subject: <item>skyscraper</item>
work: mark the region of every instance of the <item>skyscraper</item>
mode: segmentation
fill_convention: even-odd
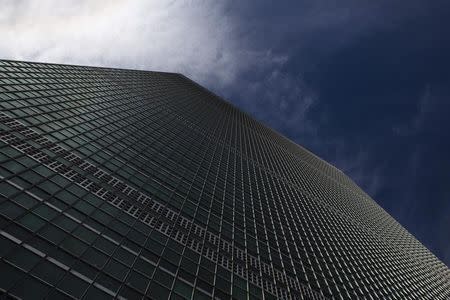
[[[405,299],[450,299],[450,270],[340,171],[308,151],[261,124],[210,92],[179,74],[9,61],[0,61],[0,290],[2,294],[25,299],[101,298],[206,299]]]

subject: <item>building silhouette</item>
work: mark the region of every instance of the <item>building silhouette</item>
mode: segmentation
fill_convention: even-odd
[[[10,61],[0,60],[0,292],[5,296],[27,299],[99,299],[104,298],[139,299],[145,296],[154,299],[407,299],[450,299],[450,270],[346,176],[339,170],[255,120],[215,95],[180,74]]]

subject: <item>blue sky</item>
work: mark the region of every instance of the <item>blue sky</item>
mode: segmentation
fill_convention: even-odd
[[[181,72],[209,88],[271,127],[307,148],[344,171],[395,218],[444,262],[450,266],[450,111],[450,4],[444,0],[374,1],[341,0],[292,1],[274,4],[270,1],[233,2],[193,1],[67,1],[45,0],[36,2],[0,0],[0,37],[0,57],[4,58]]]

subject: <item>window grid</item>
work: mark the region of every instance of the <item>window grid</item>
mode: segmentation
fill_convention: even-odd
[[[340,171],[238,110],[208,91],[178,74],[8,61],[0,60],[0,239],[0,267],[11,275],[0,281],[0,291],[21,298],[31,297],[25,287],[32,287],[38,297],[94,298],[102,296],[133,299],[145,296],[150,298],[217,299],[325,299],[329,298],[404,299],[427,298],[444,299],[450,296],[449,270]]]

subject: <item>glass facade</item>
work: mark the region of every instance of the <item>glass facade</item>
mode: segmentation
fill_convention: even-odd
[[[258,122],[200,86],[179,74],[35,63],[0,60],[0,294],[26,299],[96,299],[116,297],[122,299],[325,299],[450,299],[450,270],[339,170]]]

